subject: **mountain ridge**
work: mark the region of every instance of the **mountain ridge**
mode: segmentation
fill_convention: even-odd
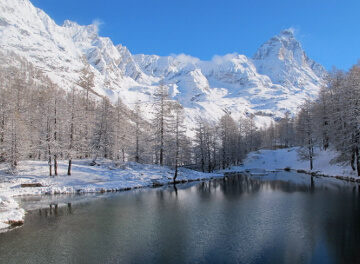
[[[149,111],[156,88],[161,81],[168,87],[172,99],[177,100],[184,106],[189,127],[193,127],[197,115],[216,122],[225,112],[232,113],[235,119],[245,115],[254,114],[258,125],[268,124],[276,118],[281,118],[286,111],[294,113],[305,98],[315,97],[326,75],[326,70],[319,64],[307,57],[300,44],[295,38],[292,29],[284,30],[263,44],[252,58],[237,54],[229,54],[222,56],[216,56],[210,61],[203,61],[184,54],[169,56],[163,56],[139,54],[133,55],[128,48],[120,44],[115,46],[110,38],[99,36],[97,27],[93,25],[83,26],[68,20],[64,21],[62,26],[57,25],[45,12],[35,7],[27,0],[3,0],[0,4],[0,47],[5,50],[12,51],[26,58],[37,67],[43,69],[51,79],[65,89],[69,89],[73,85],[77,86],[82,68],[87,67],[94,73],[94,90],[97,94],[108,97],[114,102],[119,98],[131,108],[139,99],[142,103],[145,111]]]

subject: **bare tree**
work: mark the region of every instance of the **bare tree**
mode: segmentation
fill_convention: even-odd
[[[308,99],[303,106],[300,111],[298,115],[297,122],[297,136],[301,147],[300,147],[299,151],[300,157],[304,159],[309,160],[310,166],[310,170],[313,170],[313,162],[315,154],[314,151],[314,147],[316,139],[313,137],[315,136],[314,129],[314,122],[312,114],[312,106],[310,100]]]
[[[169,100],[168,88],[161,82],[155,93],[155,111],[154,116],[153,123],[155,127],[155,140],[154,138],[155,143],[155,147],[156,163],[158,163],[162,166],[164,165],[165,145],[166,138],[167,134],[167,130],[169,126],[170,101]]]

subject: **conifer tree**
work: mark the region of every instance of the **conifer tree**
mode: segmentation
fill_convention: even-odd
[[[155,96],[155,104],[153,124],[155,129],[154,138],[155,153],[156,159],[155,157],[155,162],[162,166],[164,165],[165,155],[166,140],[169,124],[170,103],[169,99],[168,88],[161,82],[156,91]]]

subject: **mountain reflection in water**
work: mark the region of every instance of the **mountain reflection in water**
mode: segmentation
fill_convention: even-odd
[[[24,227],[0,235],[0,263],[18,263],[25,259],[33,263],[213,263],[360,263],[360,252],[356,249],[360,242],[359,223],[360,219],[359,208],[360,199],[358,186],[331,179],[317,178],[294,173],[278,172],[264,176],[250,177],[243,175],[233,175],[220,179],[197,183],[192,183],[153,189],[147,189],[111,194],[97,195],[95,200],[85,201],[80,196],[51,198],[46,208],[36,209],[29,212]],[[23,200],[24,206],[35,203]]]

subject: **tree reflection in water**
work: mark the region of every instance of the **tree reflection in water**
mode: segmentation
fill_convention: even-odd
[[[9,263],[9,259],[18,264],[25,258],[34,263],[51,263],[55,259],[60,263],[117,263],[121,261],[125,263],[234,263],[360,263],[360,251],[356,250],[360,242],[360,198],[358,185],[351,185],[341,181],[291,173],[279,172],[264,176],[232,175],[208,181],[174,185],[153,189],[141,189],[128,192],[91,196],[87,195],[43,197],[47,200],[35,201],[27,197],[29,204],[38,203],[46,204],[43,208],[29,211],[24,226],[8,233],[0,235],[0,262]],[[52,254],[44,254],[44,249]]]

